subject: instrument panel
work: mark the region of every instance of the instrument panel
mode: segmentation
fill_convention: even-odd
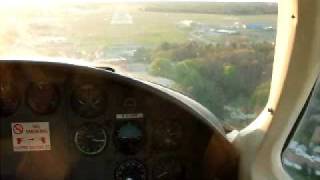
[[[215,143],[222,142],[227,148],[232,149],[231,145],[224,139],[222,130],[217,123],[196,115],[197,111],[190,108],[186,102],[195,103],[190,100],[184,102],[161,89],[115,73],[92,68],[54,63],[47,63],[21,62],[0,62],[0,87],[1,159],[1,179],[46,180],[103,180],[107,179],[124,180],[142,180],[211,179],[225,177],[231,177],[225,174],[209,176],[204,171],[207,167],[205,158],[212,139],[221,139]],[[209,117],[215,118],[208,113]]]

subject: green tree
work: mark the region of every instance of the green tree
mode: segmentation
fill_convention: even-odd
[[[149,68],[149,72],[153,75],[158,76],[162,76],[164,77],[171,78],[174,72],[174,65],[172,61],[168,59],[163,58],[159,58],[159,59],[154,60],[151,64]]]

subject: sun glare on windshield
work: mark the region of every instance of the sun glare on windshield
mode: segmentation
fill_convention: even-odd
[[[105,66],[114,68],[118,72],[144,80],[154,82],[183,93],[197,101],[206,107],[217,116],[220,120],[237,128],[243,128],[254,119],[264,107],[268,98],[272,67],[275,42],[277,17],[277,4],[273,0],[260,2],[234,2],[222,1],[218,2],[200,1],[102,1],[74,0],[70,1],[56,0],[13,0],[9,1],[1,1],[0,22],[0,57],[8,57],[35,59],[56,59],[66,62],[86,63],[98,66]]]

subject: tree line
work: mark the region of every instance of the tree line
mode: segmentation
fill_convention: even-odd
[[[222,120],[228,118],[228,114],[226,114],[224,108],[226,105],[240,108],[244,113],[254,113],[260,111],[266,103],[269,94],[269,90],[274,50],[274,45],[269,42],[230,42],[221,44],[211,45],[191,41],[178,44],[165,42],[152,50],[142,48],[137,51],[135,58],[138,61],[142,61],[149,64],[149,73],[155,76],[159,76],[171,79],[175,82],[174,88],[185,93],[204,105]]]
[[[190,13],[213,14],[223,14],[246,15],[269,14],[277,14],[277,3],[262,3],[264,2],[256,3],[234,3],[236,2],[230,3],[226,3],[218,2],[220,3],[204,2],[197,3],[187,2],[176,2],[174,3],[157,3],[147,4],[144,8],[145,11],[156,12],[160,12],[183,13]]]

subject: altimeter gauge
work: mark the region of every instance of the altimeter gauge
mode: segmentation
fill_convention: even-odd
[[[26,100],[28,105],[31,109],[34,112],[40,114],[48,114],[54,112],[57,108],[59,104],[59,93],[58,89],[55,85],[48,83],[31,83],[27,90],[27,95]]]
[[[102,89],[101,90],[98,86],[91,84],[85,84],[75,89],[72,95],[72,97],[71,104],[74,111],[82,117],[89,118],[93,118],[103,114],[104,111],[106,107],[107,102],[106,97]]]
[[[93,123],[89,124],[85,124],[78,129],[75,134],[74,139],[75,145],[80,152],[87,155],[95,155],[101,153],[106,147],[108,143],[108,136],[106,131],[101,125]]]
[[[16,112],[17,109],[20,103],[20,98],[16,88],[11,83],[1,82],[0,83],[0,116],[7,116],[11,115]]]

